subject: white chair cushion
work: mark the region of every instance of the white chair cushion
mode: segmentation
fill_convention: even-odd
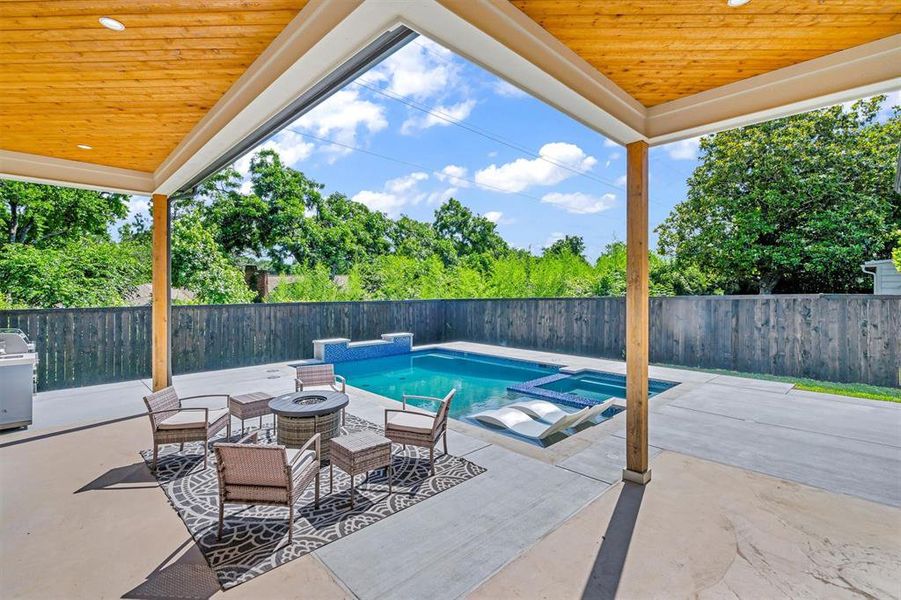
[[[389,429],[393,429],[418,433],[427,434],[431,433],[434,422],[434,417],[426,415],[408,412],[398,412],[394,413],[389,413],[387,424]]]
[[[206,425],[203,420],[203,412],[198,410],[180,410],[164,420],[159,424],[158,428],[167,430],[180,429],[199,428],[203,427],[214,422],[228,413],[228,408],[219,408],[208,410],[208,422]]]
[[[292,469],[295,473],[306,468],[309,465],[315,460],[315,452],[312,450],[305,450],[302,457],[298,459],[296,463],[294,463]],[[287,459],[289,464],[291,463],[300,451],[297,449],[286,448]]]

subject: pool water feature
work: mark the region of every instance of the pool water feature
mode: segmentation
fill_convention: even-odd
[[[508,393],[507,388],[512,385],[547,376],[559,372],[558,366],[469,353],[436,349],[416,351],[400,355],[336,363],[334,372],[345,377],[349,385],[399,401],[406,394],[443,397],[453,388],[457,389],[449,415],[458,419],[486,410],[499,408],[514,401],[519,396]],[[413,399],[407,403],[413,406],[433,411],[437,408],[433,402]]]

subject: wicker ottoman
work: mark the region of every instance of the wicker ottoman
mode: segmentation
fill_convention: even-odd
[[[388,494],[392,494],[391,442],[388,438],[371,431],[359,431],[332,439],[331,444],[330,481],[330,495],[333,491],[334,474],[333,470],[336,466],[345,472],[350,476],[350,509],[354,504],[354,479],[356,475],[367,473],[373,470],[384,468],[388,479]]]
[[[252,392],[243,395],[229,396],[228,401],[228,406],[231,416],[235,417],[241,420],[241,433],[244,434],[244,420],[252,418],[259,417],[260,421],[260,427],[262,430],[262,417],[271,413],[269,406],[269,402],[274,396],[264,392]]]

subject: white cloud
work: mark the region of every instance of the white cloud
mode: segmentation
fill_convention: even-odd
[[[484,218],[485,218],[493,223],[497,223],[501,220],[503,216],[503,212],[499,211],[489,211],[483,214]]]
[[[664,147],[670,158],[674,160],[696,160],[699,147],[699,138],[693,138],[691,139],[683,140],[669,144]]]
[[[494,93],[500,96],[514,98],[519,98],[526,97],[529,95],[524,91],[502,79],[497,79],[492,84],[492,89]]]
[[[457,62],[453,55],[449,50],[426,38],[420,37],[399,50],[388,58],[378,67],[361,78],[364,82],[387,81],[387,90],[392,93],[422,101],[441,95],[448,89],[459,84],[461,63]]]
[[[443,190],[432,192],[426,196],[426,202],[429,204],[442,204],[452,197],[457,193],[458,189],[457,187],[450,187]]]
[[[565,234],[562,232],[552,232],[545,241],[541,248],[547,248],[551,246],[556,242],[564,238]]]
[[[556,206],[565,210],[566,212],[574,214],[592,214],[601,212],[612,207],[616,197],[614,194],[609,193],[599,197],[579,192],[571,193],[555,193],[545,194],[540,201]]]
[[[422,193],[418,188],[419,183],[429,178],[428,174],[421,172],[416,172],[385,182],[382,191],[362,190],[352,197],[353,201],[360,202],[372,210],[383,212],[392,217],[397,217],[403,207],[410,205],[417,204],[426,198],[426,194]]]
[[[620,147],[620,144],[608,138],[605,138],[603,144],[604,148],[605,147],[611,148]]]
[[[385,191],[396,194],[407,193],[414,189],[418,184],[420,182],[428,179],[428,174],[424,172],[414,172],[414,173],[388,181],[385,185]]]
[[[533,185],[554,185],[576,174],[590,170],[598,162],[595,158],[586,154],[582,149],[575,145],[561,142],[544,144],[539,151],[541,158],[529,159],[521,158],[499,166],[493,164],[475,173],[475,182],[486,188],[507,193],[519,192]]]
[[[407,135],[435,126],[447,126],[464,120],[468,118],[476,104],[476,100],[465,100],[455,104],[447,106],[443,105],[439,105],[433,108],[431,112],[425,113],[417,112],[404,121],[401,128],[401,133]]]
[[[362,190],[352,197],[352,200],[366,205],[369,209],[385,213],[390,216],[394,217],[399,215],[400,209],[406,204],[405,199],[393,194],[382,192],[378,192],[367,190]]]
[[[622,155],[618,152],[613,152],[608,155],[608,159],[605,164],[605,168],[609,168],[612,163],[620,159]]]
[[[434,173],[435,177],[440,181],[445,182],[445,181],[457,187],[469,187],[471,182],[467,179],[468,175],[468,169],[465,167],[451,164],[446,166],[440,171]]]
[[[353,146],[357,145],[357,137],[362,129],[371,134],[386,129],[388,123],[383,106],[360,97],[359,91],[355,89],[345,89],[338,92],[308,113],[294,122],[293,127],[323,138],[327,138],[343,144]],[[350,149],[332,144],[324,143],[320,145],[322,151],[335,157],[349,153]]]
[[[235,164],[235,168],[242,176],[247,177],[250,169],[250,163],[254,155],[263,150],[270,149],[278,153],[281,159],[282,163],[290,167],[295,167],[302,161],[310,156],[315,148],[314,144],[308,141],[302,136],[289,130],[284,130],[262,144],[249,153],[240,158]]]
[[[128,200],[128,220],[131,220],[136,214],[142,214],[146,216],[150,209],[150,198],[146,196],[130,196]]]
[[[624,174],[616,178],[615,182],[614,182],[616,186],[624,188],[627,184],[627,176]]]

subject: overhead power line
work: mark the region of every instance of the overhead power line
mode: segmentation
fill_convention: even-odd
[[[612,182],[589,174],[584,171],[556,161],[530,150],[515,142],[509,141],[498,135],[485,129],[467,124],[436,108],[424,105],[408,97],[378,88],[370,81],[361,78],[351,82],[356,85],[368,89],[373,92],[439,119],[453,125],[522,153],[596,182],[620,191],[625,191],[623,187]]]
[[[288,131],[304,137],[369,155],[431,173],[440,173],[440,171],[420,164],[390,156],[327,138],[318,136],[293,128],[287,128]],[[470,178],[452,175],[446,175],[451,182],[456,181],[464,181],[481,188],[487,188],[501,193],[518,195],[524,197],[543,202],[542,198],[524,192],[516,191],[511,191],[487,184],[478,182]]]

